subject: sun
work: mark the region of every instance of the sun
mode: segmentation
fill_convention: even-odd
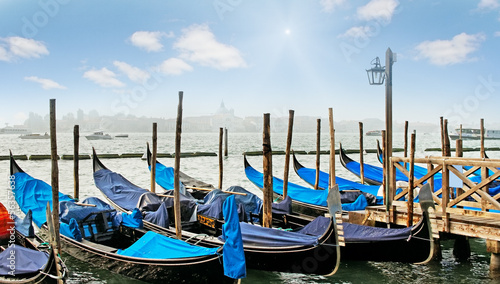
[[[291,33],[290,29],[286,29],[285,32],[286,35],[290,35]]]

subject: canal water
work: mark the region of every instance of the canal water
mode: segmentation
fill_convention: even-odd
[[[337,273],[329,277],[249,270],[243,283],[452,283],[500,283],[500,279],[489,273],[489,255],[485,248],[485,241],[481,239],[470,239],[472,254],[468,261],[456,261],[452,255],[453,241],[442,241],[442,260],[423,265],[394,263],[358,262],[342,262]],[[261,192],[245,177],[243,163],[243,151],[262,151],[262,133],[234,133],[230,132],[228,138],[228,157],[224,157],[224,166],[223,189],[237,184],[261,196]],[[130,133],[128,138],[114,138],[113,140],[89,141],[82,137],[80,141],[80,154],[91,154],[93,146],[99,154],[145,153],[146,142],[151,142],[151,133]],[[143,282],[117,275],[81,262],[68,255],[62,254],[71,272],[68,283],[143,283]],[[150,187],[149,174],[146,161],[138,158],[103,159],[107,168],[120,173],[136,185],[146,188]],[[50,154],[50,140],[23,140],[14,135],[2,134],[0,138],[0,155],[8,155],[10,149],[15,155]],[[181,161],[181,170],[192,177],[217,185],[219,175],[217,156],[184,158]],[[182,152],[218,152],[219,133],[182,133]],[[91,160],[80,160],[80,195],[82,199],[91,196],[103,198],[93,182]],[[20,160],[19,164],[27,173],[50,184],[50,160]],[[416,146],[416,158],[431,155],[440,156],[440,152],[429,152],[424,149],[440,146],[440,136],[436,133],[417,133]],[[60,190],[64,193],[73,195],[73,160],[59,160],[60,178]],[[293,150],[308,151],[316,151],[316,133],[294,133],[292,145]],[[174,153],[175,133],[159,133],[158,138],[158,153]],[[340,141],[345,149],[359,149],[359,136],[354,133],[336,133],[337,148]],[[71,133],[58,133],[58,155],[73,154],[73,138]],[[3,189],[0,193],[0,202],[5,204],[8,200],[8,186],[9,162],[3,159],[0,163],[0,172],[4,179]],[[285,150],[286,140],[286,133],[271,133],[272,150]],[[284,157],[276,154],[273,158],[273,172],[275,176],[283,177]],[[315,167],[315,155],[297,155],[300,162],[307,167]],[[336,174],[341,177],[356,180],[355,176],[343,169],[337,157],[336,162]],[[262,156],[249,156],[249,161],[257,170],[262,170]],[[366,149],[375,149],[377,137],[364,137],[364,144]],[[364,162],[380,166],[375,154],[370,153],[364,155]],[[393,147],[403,148],[403,133],[395,133]],[[321,136],[321,150],[329,150],[329,135],[326,133]],[[320,162],[322,170],[328,171],[328,156],[322,154]],[[306,186],[291,169],[289,181]],[[464,147],[479,148],[479,141],[464,141]],[[166,166],[173,166],[173,158],[158,158]],[[500,141],[488,141],[485,147],[500,147]],[[500,152],[487,152],[491,158],[500,158]],[[465,152],[465,156],[478,157],[480,152]],[[351,159],[359,160],[359,154],[350,154]],[[8,208],[19,214],[19,208]]]

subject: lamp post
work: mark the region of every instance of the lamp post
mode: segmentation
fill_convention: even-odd
[[[390,194],[390,188],[389,183],[391,180],[392,171],[388,169],[390,165],[389,160],[392,155],[392,66],[394,62],[396,62],[394,54],[389,47],[386,52],[386,66],[381,68],[379,57],[375,58],[372,62],[373,68],[367,70],[366,69],[370,85],[382,85],[385,78],[385,101],[386,105],[385,124],[386,132],[385,141],[386,149],[384,149],[384,166],[387,172],[384,176],[384,183],[386,195],[386,206],[388,211],[392,201],[392,197]]]

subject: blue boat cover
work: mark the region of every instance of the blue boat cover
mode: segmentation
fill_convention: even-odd
[[[283,201],[278,202],[274,202],[270,205],[272,205],[272,213],[281,214],[292,214],[292,200],[288,194],[287,197],[282,200]],[[261,207],[262,209],[262,204]]]
[[[313,220],[303,227],[295,231],[299,233],[318,237],[323,235],[326,231],[331,222],[331,219],[326,217],[320,216],[318,216]]]
[[[195,257],[212,255],[216,255],[218,248],[208,248],[191,245],[181,240],[174,239],[151,231],[149,231],[129,247],[123,250],[118,250],[117,254],[126,256],[153,259],[173,259]]]
[[[119,174],[106,169],[100,169],[94,173],[94,181],[97,187],[107,198],[111,200],[119,206],[129,211],[133,211],[136,207],[142,212],[146,212],[150,211],[154,212],[158,210],[162,203],[165,203],[167,208],[173,208],[173,198],[162,197],[162,198],[151,192],[135,185]],[[191,197],[181,194],[180,193],[181,207],[181,217],[182,221],[191,221],[196,219],[196,200]],[[170,190],[161,194],[166,195],[173,195],[173,191]]]
[[[370,205],[383,204],[383,196],[377,196],[379,190],[379,186],[375,185],[368,185],[362,184],[349,180],[336,176],[335,180],[339,187],[339,191],[341,192],[341,203],[349,203],[354,202],[357,197],[356,195],[353,199],[343,195],[342,191],[347,190],[360,190],[365,196],[369,204]],[[308,168],[304,167],[297,170],[299,177],[311,185],[315,185],[316,175],[316,169]],[[329,183],[329,174],[323,171],[320,171],[319,178],[318,187],[324,189],[328,189]]]
[[[328,190],[315,190],[311,188],[305,187],[289,182],[287,192],[291,199],[294,200],[309,204],[321,206],[327,206],[327,202]],[[263,188],[263,174],[259,172],[250,166],[245,167],[245,171],[247,178],[259,188]],[[283,195],[283,180],[273,177],[273,191],[278,194]],[[358,208],[355,210],[360,210],[365,208]]]
[[[238,209],[241,221],[250,220],[250,214],[258,215],[262,206],[262,201],[259,197],[243,188],[239,186],[232,186],[225,191],[230,192],[235,192],[244,193],[247,195],[235,195],[228,193],[222,191],[218,189],[211,190],[204,198],[203,203],[198,205],[198,213],[204,215],[220,219],[223,219],[222,206],[223,202],[230,196],[234,196]]]
[[[166,205],[165,203],[162,203],[160,207],[155,211],[146,211],[144,217],[144,221],[146,221],[157,225],[161,227],[168,228],[169,228],[169,216]]]
[[[316,246],[318,243],[318,236],[312,236],[296,232],[282,230],[262,227],[246,223],[240,222],[241,231],[244,245],[249,246],[281,247],[286,246]]]
[[[224,274],[229,277],[235,279],[246,278],[246,264],[241,231],[239,223],[239,218],[236,206],[236,199],[234,195],[227,197],[223,205],[224,218],[225,222],[222,227],[222,237],[225,241],[223,248],[223,254]]]
[[[349,211],[364,210],[368,204],[366,197],[362,194],[360,194],[354,202],[350,203],[342,203],[342,210],[345,211]]]
[[[60,233],[67,237],[78,241],[82,241],[83,238],[77,222],[74,218],[71,218],[68,224],[66,223],[60,222]]]
[[[33,224],[32,219],[32,211],[30,210],[29,209],[24,218],[21,218],[14,214],[11,214],[13,221],[14,219],[15,225],[15,229],[24,236],[29,237],[34,237],[35,233]]]
[[[4,251],[0,253],[0,275],[5,276],[14,276],[37,272],[44,269],[48,261],[49,257],[48,253],[43,252],[26,248],[19,245],[12,245],[7,247]],[[12,256],[15,256],[15,264],[11,264]]]
[[[51,207],[52,205],[52,187],[43,181],[36,179],[25,173],[19,172],[14,174],[15,180],[14,187],[12,190],[15,196],[16,201],[21,209],[26,214],[31,208],[33,215],[33,220],[38,227],[41,227],[46,221],[46,205],[48,201]],[[59,202],[73,200],[68,196],[60,192],[59,193]]]
[[[382,228],[367,226],[360,225],[348,223],[343,223],[345,243],[355,243],[377,241],[383,241],[404,240],[409,238],[411,234],[412,227],[398,229]]]
[[[106,213],[108,221],[112,221],[116,217],[117,213],[115,209],[108,204],[98,198],[94,197],[90,197],[81,202],[84,204],[91,204],[96,205],[95,207],[87,206],[81,206],[71,201],[60,202],[59,207],[59,215],[60,221],[69,224],[70,220],[74,219],[78,222],[82,221],[85,218],[92,213],[95,213],[104,211],[111,210],[111,212]],[[117,222],[113,225],[118,226],[121,222]],[[91,216],[90,220],[94,219]]]
[[[156,164],[156,172],[155,179],[156,183],[166,190],[173,190],[174,188],[174,168],[172,167],[167,167],[158,161]],[[184,185],[180,180],[179,183],[180,187],[179,188],[181,193],[185,195],[189,195]],[[151,170],[151,166],[148,166],[149,170]]]

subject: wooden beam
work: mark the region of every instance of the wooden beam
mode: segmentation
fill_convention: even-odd
[[[151,175],[151,192],[155,193],[156,183],[156,169],[157,149],[157,124],[155,121],[152,125],[152,157],[150,173]]]
[[[334,128],[333,109],[329,107],[329,118],[330,146],[329,177],[329,189],[333,187],[336,183],[335,162],[335,132]]]
[[[223,158],[222,154],[223,148],[223,141],[224,131],[222,127],[221,126],[219,133],[219,154],[218,152],[219,160],[219,179],[218,188],[222,190],[223,182]]]
[[[180,167],[181,145],[182,121],[182,113],[183,109],[182,105],[183,99],[183,93],[181,90],[178,95],[179,96],[179,100],[177,112],[176,127],[175,154],[174,175],[174,209],[175,221],[176,235],[177,239],[182,239],[181,211],[180,208],[180,181],[179,177]]]
[[[364,165],[363,140],[363,123],[361,122],[359,122],[359,138],[360,156],[360,174],[361,184],[364,184]]]
[[[79,200],[79,125],[75,125],[74,127],[73,136],[74,143],[73,160],[74,169],[73,173],[74,181],[74,198],[75,200]]]
[[[287,197],[288,181],[289,177],[290,157],[291,146],[292,142],[293,128],[294,114],[294,110],[289,110],[289,118],[288,125],[287,140],[285,156],[284,178],[283,181],[283,197],[285,198]]]
[[[316,191],[319,187],[319,183],[320,163],[320,145],[321,125],[321,119],[317,119],[317,132],[316,155],[316,172],[314,188]]]
[[[265,112],[263,123],[263,176],[264,174],[263,181],[263,222],[262,226],[269,228],[272,226],[272,209],[273,187],[272,159],[272,153],[270,133],[270,114]]]

